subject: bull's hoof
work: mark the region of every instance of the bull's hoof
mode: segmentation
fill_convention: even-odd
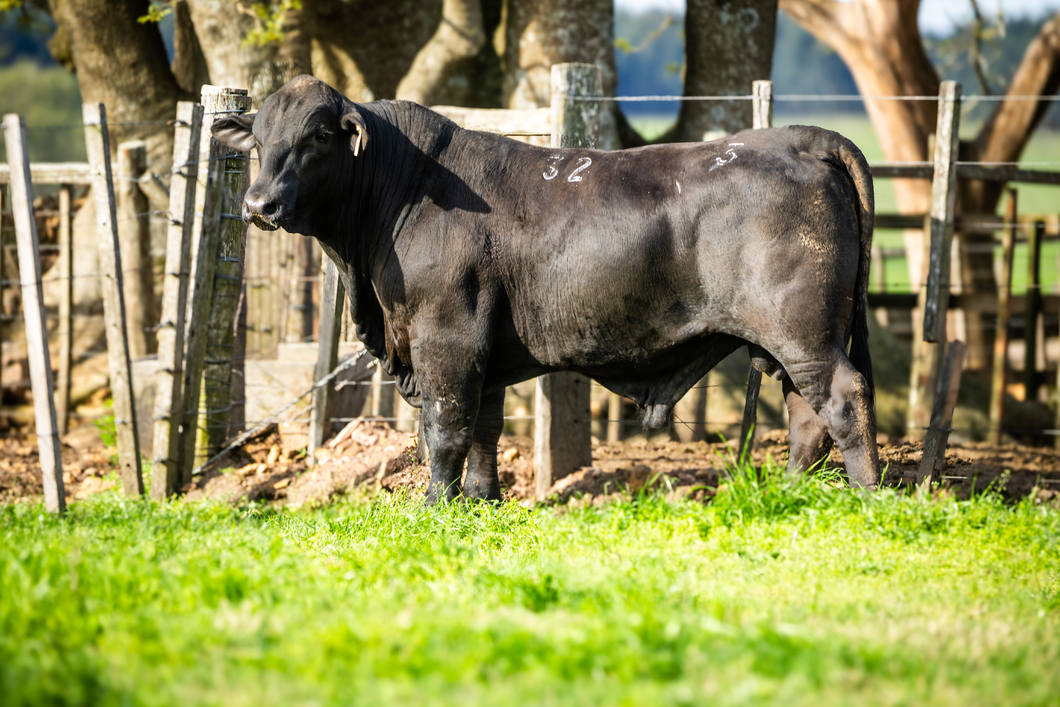
[[[501,492],[498,479],[487,479],[473,478],[469,476],[464,482],[463,493],[464,497],[470,500],[479,501],[501,501]]]
[[[459,482],[448,484],[433,481],[429,484],[425,500],[428,505],[437,505],[443,503],[448,503],[456,500],[460,493],[460,487]]]

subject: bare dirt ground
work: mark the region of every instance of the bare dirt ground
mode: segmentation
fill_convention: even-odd
[[[233,503],[264,501],[295,507],[308,503],[324,503],[335,497],[406,489],[412,493],[423,493],[430,475],[425,465],[417,462],[411,436],[379,423],[363,421],[349,425],[318,452],[319,463],[309,466],[305,457],[305,431],[271,428],[227,456],[183,491],[188,499],[218,499]],[[615,443],[593,443],[593,465],[556,482],[550,503],[597,504],[628,497],[650,484],[671,498],[706,499],[723,480],[726,464],[733,458],[731,445],[634,439]],[[1060,450],[1012,445],[997,447],[973,443],[949,445],[947,453],[946,484],[960,498],[993,486],[1011,499],[1034,493],[1040,501],[1057,502],[1060,491]],[[62,457],[67,500],[77,500],[116,486],[112,450],[103,446],[95,429],[84,429],[65,438]],[[43,491],[34,436],[0,439],[0,503],[39,499]],[[529,504],[534,500],[532,439],[506,436],[501,439],[498,462],[504,496]],[[915,472],[923,454],[920,441],[891,440],[881,435],[880,453],[887,485],[899,485]],[[756,465],[771,458],[782,465],[787,455],[787,434],[775,431],[758,440],[753,456]],[[834,451],[830,463],[842,468],[842,457]]]

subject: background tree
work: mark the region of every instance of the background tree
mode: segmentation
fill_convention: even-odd
[[[920,0],[855,0],[847,3],[836,0],[780,0],[780,8],[826,45],[832,48],[847,64],[863,96],[896,96],[937,95],[940,78],[926,51],[917,24]],[[997,102],[974,140],[962,143],[960,159],[999,162],[1017,162],[1032,133],[1052,104],[1041,99]],[[935,130],[937,107],[933,101],[866,100],[866,108],[887,160],[919,161],[928,160],[928,140]],[[1045,25],[1027,48],[1019,66],[1004,93],[1009,96],[1050,96],[1060,87],[1060,13]],[[959,279],[970,288],[996,292],[991,249],[973,247],[992,243],[992,234],[966,233],[957,235],[961,247]],[[1004,184],[997,182],[960,181],[959,208],[966,213],[995,212]],[[985,316],[966,313],[969,367],[988,369],[993,354]],[[899,208],[904,213],[926,213],[930,207],[930,183],[924,180],[895,180],[894,186]],[[922,230],[905,232],[910,282],[918,289],[924,279],[924,247]]]

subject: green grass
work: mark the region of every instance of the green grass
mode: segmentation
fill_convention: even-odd
[[[32,162],[84,161],[86,157],[82,122],[80,93],[76,76],[59,66],[43,67],[31,62],[25,61],[0,69],[0,98],[3,113],[18,113],[23,115],[26,128],[28,154]],[[5,145],[0,144],[0,161],[7,162]]]
[[[626,704],[1055,704],[1060,691],[1060,513],[1028,502],[1007,507],[996,498],[924,501],[887,492],[863,495],[813,480],[786,482],[774,476],[766,489],[741,473],[710,505],[668,504],[653,496],[565,513],[516,506],[425,508],[419,501],[386,497],[297,512],[270,512],[213,505],[132,503],[110,494],[76,505],[65,518],[47,516],[38,505],[0,508],[0,700],[6,705],[39,704],[369,704]]]

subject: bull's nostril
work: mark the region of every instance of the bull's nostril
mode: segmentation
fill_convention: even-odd
[[[270,201],[262,206],[261,210],[264,215],[270,216],[274,214],[277,210],[277,206],[275,202]]]

